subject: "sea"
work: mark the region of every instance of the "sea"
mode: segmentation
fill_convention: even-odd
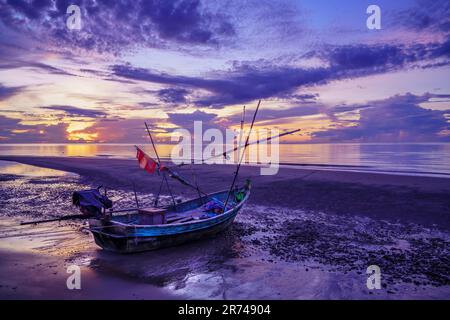
[[[407,175],[438,176],[450,178],[450,143],[336,143],[332,144],[279,144],[279,162],[281,166],[289,166],[293,168],[315,168],[325,170],[334,170],[385,173]],[[134,144],[108,144],[72,143],[70,144],[0,144],[0,156],[33,156],[38,157],[45,156],[68,157],[122,158],[127,159],[133,159],[136,153]],[[158,151],[160,158],[169,159],[174,145],[166,144],[157,144]],[[142,146],[143,149],[152,154],[151,144]]]

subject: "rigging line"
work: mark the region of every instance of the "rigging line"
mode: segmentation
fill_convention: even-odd
[[[262,139],[250,142],[247,145],[248,146],[256,144],[256,143],[267,142],[272,140],[278,138],[301,131],[301,129],[297,129],[289,131],[277,135]],[[206,161],[219,157],[225,156],[229,153],[239,150],[247,146],[245,146],[245,145],[240,147],[236,147],[233,149],[228,150],[221,154],[215,155],[208,158],[204,160]],[[178,165],[177,166],[177,167],[181,167],[186,165],[188,164],[184,162]],[[191,160],[194,161],[198,159],[196,159]]]
[[[157,207],[159,199],[160,193],[161,193],[164,180],[162,178],[161,181],[158,193],[154,201],[154,207]]]
[[[157,151],[153,138],[146,122],[144,122],[145,126],[151,141],[154,151],[158,161],[158,171],[161,167],[161,163],[158,152]],[[163,178],[166,183],[167,187],[172,199],[174,207],[176,208],[176,202],[174,198],[168,182],[165,172],[163,170]]]
[[[197,190],[199,198],[202,199],[202,203],[205,204],[205,200],[201,195],[201,191],[199,187],[197,177],[196,172],[194,168],[192,162],[190,167],[192,175],[193,175],[195,186]]]
[[[241,118],[240,129],[239,140],[238,147],[241,147],[243,133],[243,129],[245,117],[245,104],[243,107],[242,120]],[[240,149],[238,149],[237,159],[241,158],[240,157]]]
[[[243,151],[239,160],[237,168],[230,188],[224,205],[224,212],[226,211],[226,207],[229,200],[229,198],[235,184],[240,168],[242,160],[245,155],[245,151],[253,128],[256,117],[258,111],[260,106],[261,100],[259,100],[254,114],[253,117],[249,131],[249,133],[247,136]]]
[[[133,184],[133,190],[135,199],[136,207],[139,208],[139,204],[137,195],[136,190],[135,184],[133,180],[132,186]]]
[[[171,189],[169,185],[168,180],[166,176],[165,172],[163,172],[163,179],[165,180],[166,184],[167,187],[173,202],[174,208],[176,211],[176,202]]]

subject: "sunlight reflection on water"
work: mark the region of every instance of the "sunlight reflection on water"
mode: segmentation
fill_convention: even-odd
[[[59,176],[57,177],[64,176],[77,176],[76,174],[62,171],[34,166],[16,163],[17,162],[4,161],[0,160],[0,174],[5,174],[26,176],[43,177],[47,177],[51,176],[54,177]]]
[[[309,166],[321,169],[326,168],[345,170],[364,171],[395,172],[450,175],[450,143],[444,143],[343,143],[335,144],[280,144],[280,163],[300,165],[300,167]],[[133,144],[0,144],[0,156],[37,156],[119,158],[130,159],[135,158],[135,149]],[[161,158],[166,159],[170,158],[173,145],[167,144],[157,144],[158,152]],[[152,156],[153,154],[151,144],[139,145]]]

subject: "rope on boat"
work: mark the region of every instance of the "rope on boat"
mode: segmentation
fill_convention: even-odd
[[[161,168],[161,161],[155,145],[150,131],[146,122],[144,122],[145,124],[146,129],[150,138],[154,151],[158,161],[158,167]],[[164,170],[163,173],[163,178],[166,183],[167,187],[172,199],[174,207],[176,208],[176,203],[170,187]]]

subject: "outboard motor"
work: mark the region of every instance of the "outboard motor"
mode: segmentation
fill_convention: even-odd
[[[74,192],[72,198],[73,204],[80,208],[80,211],[87,216],[101,217],[102,213],[102,209],[108,209],[112,208],[113,202],[105,195],[101,195],[99,191],[100,187],[96,189],[85,190],[79,191]]]

